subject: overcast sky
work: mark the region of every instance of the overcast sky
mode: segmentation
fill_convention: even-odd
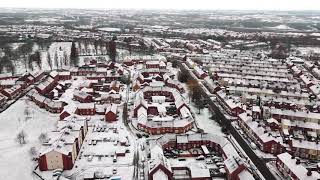
[[[119,8],[150,9],[148,8],[155,9],[205,9],[222,10],[226,9],[243,10],[320,10],[320,0],[0,0],[0,7],[20,7],[43,8],[103,8],[101,9]]]

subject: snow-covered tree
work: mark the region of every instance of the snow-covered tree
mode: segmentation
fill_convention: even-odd
[[[27,137],[26,133],[22,130],[17,134],[16,138],[17,142],[22,145],[22,144],[26,144],[26,137]]]
[[[51,56],[49,52],[47,52],[47,61],[50,68],[52,71],[52,63]]]
[[[38,153],[36,147],[31,147],[29,151],[29,152],[32,158],[33,156],[33,158],[36,157],[37,157]]]

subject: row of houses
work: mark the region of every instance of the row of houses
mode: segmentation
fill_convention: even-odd
[[[203,79],[207,77],[208,77],[208,73],[205,71],[196,63],[189,58],[186,58],[186,64],[191,70],[192,68],[194,73],[199,79]]]
[[[254,179],[253,175],[249,172],[242,158],[240,158],[237,152],[234,148],[229,141],[222,137],[211,134],[205,134],[195,133],[197,134],[180,135],[168,134],[161,137],[156,140],[151,147],[150,154],[150,158],[148,162],[149,167],[148,174],[148,179],[153,180],[157,179],[161,174],[162,179],[174,179],[174,170],[186,170],[190,172],[190,177],[187,179],[198,180],[205,180],[212,179],[209,172],[209,169],[197,169],[193,171],[193,167],[191,163],[189,166],[179,166],[179,164],[172,165],[168,160],[163,154],[163,150],[168,149],[179,149],[187,151],[191,149],[197,148],[201,149],[202,145],[209,147],[215,151],[222,154],[224,160],[225,168],[227,175],[227,179],[234,180],[249,180]],[[198,154],[193,154],[190,156],[198,156],[203,154],[203,152],[199,150]],[[184,153],[183,156],[187,156]]]
[[[88,131],[88,127],[87,120],[83,119],[70,119],[66,118],[65,120],[60,120],[57,125],[57,129],[51,132],[49,132],[47,136],[42,145],[41,149],[39,153],[38,163],[40,171],[54,170],[59,169],[68,170],[72,169],[81,147]]]
[[[316,159],[320,158],[320,148],[318,138],[320,131],[320,127],[318,123],[310,122],[305,122],[294,119],[281,118],[277,118],[270,117],[263,122],[257,115],[256,117],[249,111],[243,113],[238,116],[238,125],[253,142],[264,152],[273,154],[277,155],[286,151],[291,153],[298,157],[309,159]]]
[[[304,67],[310,71],[317,79],[320,79],[320,72],[319,67],[316,66],[316,65],[309,61],[305,61],[304,63]]]
[[[108,122],[112,122],[117,120],[118,118],[118,106],[117,104],[113,104],[97,105],[94,103],[80,103],[76,104],[70,104],[64,107],[61,113],[60,114],[60,120],[62,120],[66,118],[75,114],[82,116],[92,116],[96,114],[103,115],[105,115],[105,120]]]
[[[150,134],[180,133],[184,133],[188,131],[193,128],[194,120],[189,107],[180,93],[177,89],[167,87],[164,83],[157,82],[159,83],[151,83],[151,86],[147,86],[137,92],[133,110],[132,117],[137,119],[134,122],[135,126],[139,129]]]
[[[285,145],[283,142],[283,138],[279,136],[276,132],[271,130],[268,126],[268,125],[261,123],[254,119],[251,115],[246,112],[239,115],[238,122],[239,127],[243,130],[246,135],[254,142],[261,151],[277,155],[285,151]],[[274,123],[279,123],[275,120],[270,119],[266,121],[271,124]]]
[[[166,68],[164,67],[167,62],[166,58],[162,56],[126,56],[123,61],[124,64],[128,66],[130,66],[138,64],[143,64],[147,65],[148,63],[148,67],[157,68]]]
[[[316,180],[320,179],[320,175],[318,172],[311,169],[310,168],[308,169],[304,166],[302,165],[301,160],[290,154],[286,152],[278,155],[277,154],[276,166],[279,171],[283,176],[283,177],[287,179],[300,180]]]
[[[89,79],[94,80],[102,80],[102,79],[108,82],[114,81],[119,79],[125,72],[124,68],[120,64],[116,63],[117,64],[112,64],[112,68],[111,65],[107,65],[107,67],[105,67],[106,64],[102,64],[103,66],[102,66],[98,64],[85,65],[80,67],[74,67],[70,69],[70,72],[71,76],[85,76]]]
[[[237,122],[239,126],[251,140],[264,152],[276,155],[287,151],[301,158],[315,159],[319,159],[319,147],[318,143],[319,131],[319,122],[318,106],[315,102],[310,100],[310,92],[314,94],[318,88],[312,89],[317,83],[311,75],[305,74],[305,71],[301,70],[290,61],[285,64],[278,61],[272,61],[268,62],[252,60],[243,60],[242,58],[238,60],[231,60],[227,63],[219,62],[213,62],[216,67],[210,70],[218,72],[216,79],[205,78],[204,84],[210,92],[216,95],[216,100],[224,109],[229,115],[239,118]],[[251,84],[243,83],[240,75],[245,74],[247,78],[252,78]],[[283,81],[282,87],[278,87],[278,91],[274,89],[274,82],[277,80]],[[268,73],[268,78],[255,76],[255,72],[263,72]],[[196,67],[195,63],[188,61],[189,67]],[[270,86],[259,87],[263,84],[270,84]],[[275,67],[280,71],[273,73]],[[234,79],[231,83],[227,81]],[[249,76],[249,72],[254,74]],[[237,78],[237,83],[231,84],[235,82]],[[296,78],[300,78],[298,82]]]
[[[62,112],[66,103],[59,101],[54,101],[49,98],[46,97],[40,94],[35,90],[31,90],[27,95],[30,99],[32,101],[38,106],[41,108],[45,109],[50,112],[58,114]]]
[[[9,100],[15,99],[17,97],[21,95],[23,91],[31,85],[38,81],[44,76],[44,72],[42,71],[38,71],[40,72],[36,72],[26,73],[21,76],[8,76],[2,77],[0,84],[0,107],[4,106],[7,102]],[[7,81],[6,82],[10,81],[10,83],[3,83],[3,81]]]
[[[246,111],[246,106],[242,101],[241,103],[241,99],[237,97],[228,95],[227,94],[224,90],[219,90],[221,91],[216,92],[216,95],[218,103],[224,108],[229,115],[236,117],[240,114]]]
[[[304,70],[303,67],[300,67],[300,68],[291,61],[289,60],[286,61],[288,67],[293,73],[293,74],[301,80],[309,91],[314,95],[316,99],[320,99],[320,85],[317,79],[315,78],[316,77],[318,77],[317,73],[313,73],[315,74],[315,77],[312,75],[312,74]],[[314,65],[307,61],[304,64],[307,69],[311,71],[315,69],[317,70],[315,71],[319,71],[318,69],[314,67]]]

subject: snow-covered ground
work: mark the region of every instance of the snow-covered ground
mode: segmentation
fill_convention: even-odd
[[[41,62],[40,66],[35,62],[32,63],[32,69],[29,69],[31,68],[25,66],[25,60],[28,56],[24,57],[23,56],[19,59],[13,60],[13,65],[15,69],[15,74],[21,74],[26,72],[26,68],[28,72],[29,71],[47,70],[51,70],[48,59],[48,52],[50,55],[52,65],[52,69],[69,68],[70,64],[69,62],[69,58],[71,50],[71,42],[53,42],[49,48],[47,52],[46,50],[41,50],[37,44],[34,44],[31,54],[39,50],[41,58]],[[11,46],[13,50],[17,49],[18,47],[22,45],[22,43],[12,43]],[[64,60],[65,62],[65,57],[67,57],[67,66],[63,65]],[[4,72],[4,73],[9,72],[6,68]],[[57,58],[54,57],[57,56]]]
[[[43,70],[50,70],[50,69],[47,58],[48,54],[49,52],[52,63],[52,69],[57,69],[66,68],[70,67],[70,63],[69,58],[71,51],[71,42],[55,42],[51,44],[51,45],[47,53],[46,54],[45,52],[46,56],[42,58],[44,58],[44,61],[41,62],[43,63],[42,66]],[[68,57],[67,62],[67,66],[65,66],[63,62],[65,61],[65,56],[67,56]]]
[[[283,24],[276,26],[272,27],[268,27],[271,29],[280,30],[295,30],[295,29],[288,26],[284,24]]]
[[[78,156],[76,161],[72,170],[68,171],[65,171],[63,175],[67,177],[80,178],[89,173],[100,172],[105,175],[119,176],[123,179],[131,179],[133,175],[134,167],[133,161],[136,148],[135,138],[132,133],[130,133],[124,125],[122,120],[123,106],[120,104],[118,107],[118,121],[112,123],[108,123],[104,121],[104,115],[84,116],[90,119],[88,123],[90,127],[80,151],[80,155]],[[71,86],[66,91],[60,98],[59,100],[68,103],[68,106],[74,106],[80,103],[73,100],[73,95],[75,90],[79,89],[80,85],[86,81],[90,81],[83,77],[74,77],[71,82]],[[117,162],[113,162],[113,156],[116,150],[120,149],[129,150],[124,157],[118,157]],[[126,147],[119,144],[115,145],[115,140],[120,140],[127,137],[130,144],[130,146]],[[96,126],[101,127],[106,127],[107,130],[100,132],[93,130]],[[120,94],[125,94],[126,88],[121,88]],[[92,145],[90,142],[98,140],[96,145]],[[117,133],[113,132],[113,128],[117,128]],[[117,169],[117,173],[113,174],[113,169]],[[87,160],[89,156],[93,156],[91,160]],[[46,173],[42,173],[46,176],[44,177],[49,177]],[[98,156],[104,156],[99,158]],[[110,138],[110,140],[106,139]]]
[[[318,47],[298,47],[296,50],[301,52],[301,55],[308,55],[312,52],[316,53],[320,53],[320,48]]]
[[[40,147],[40,143],[38,139],[39,135],[46,132],[53,130],[58,119],[58,115],[53,115],[42,109],[38,108],[34,103],[29,101],[24,97],[18,101],[5,111],[0,114],[0,177],[5,177],[5,179],[11,180],[34,179],[39,180],[32,173],[33,167],[34,169],[36,163],[32,161],[31,156],[29,152],[32,147]],[[16,140],[16,136],[22,129],[26,134],[26,144],[22,145],[18,144]],[[25,113],[27,107],[30,114],[26,121],[27,116]]]
[[[198,112],[198,109],[192,105],[191,104],[191,108],[195,115],[195,119],[197,123],[199,128],[203,129],[205,133],[208,133],[215,134],[223,136],[224,135],[221,130],[221,126],[213,119],[210,118],[212,115],[208,108],[203,108],[205,109],[201,110],[200,114],[196,113]]]

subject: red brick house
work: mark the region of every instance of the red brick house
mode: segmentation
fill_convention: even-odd
[[[74,98],[75,100],[80,102],[83,103],[88,103],[92,102],[92,95],[89,94],[85,92],[81,91],[75,91],[74,94]]]
[[[147,102],[144,100],[139,101],[141,102],[137,102],[135,107],[134,108],[134,117],[137,117],[138,113],[138,110],[141,108],[145,108],[147,111],[148,107]]]
[[[274,154],[276,155],[283,152],[285,150],[282,144],[282,138],[277,138],[272,136],[272,131],[268,130],[262,125],[257,122],[258,121],[253,121],[253,118],[246,113],[241,113],[243,114],[240,114],[238,119],[239,121],[239,125],[241,128],[247,135],[257,146],[262,151],[268,153]]]
[[[320,179],[320,174],[316,171],[309,169],[308,169],[301,164],[300,159],[297,159],[293,156],[286,152],[281,154],[277,155],[276,166],[279,171],[285,178],[297,180],[307,180],[305,179],[315,180]]]
[[[227,113],[235,117],[236,117],[240,114],[246,111],[243,104],[238,100],[226,95],[226,93],[222,90],[221,90],[216,93],[217,95],[217,100],[221,106],[225,109]]]
[[[23,75],[19,80],[26,82],[27,87],[28,86],[34,83],[35,82],[35,78],[29,73],[27,73]]]
[[[249,180],[254,180],[253,176],[246,168],[244,164],[244,159],[240,158],[237,152],[229,141],[220,136],[215,135],[211,134],[207,134],[195,133],[197,134],[179,135],[165,135],[159,138],[158,142],[163,149],[181,149],[187,151],[196,148],[203,148],[200,146],[205,146],[209,147],[214,151],[221,154],[224,161],[227,178],[229,180],[238,180],[242,179]],[[200,180],[208,179],[208,172],[206,172],[206,175],[194,175],[197,174],[194,169],[185,166],[181,166],[177,165],[173,166],[171,164],[171,169],[189,170],[189,179],[202,179]],[[192,157],[200,155],[203,151],[188,154],[178,155],[181,157]],[[153,161],[151,157],[151,165]],[[153,166],[157,168],[157,165]]]
[[[196,76],[200,79],[203,79],[209,75],[200,68],[201,67],[195,66],[194,68],[194,72]]]
[[[13,99],[21,94],[22,90],[22,86],[20,85],[15,85],[10,88],[5,88],[1,90],[1,93],[6,96],[9,98],[7,99]]]
[[[230,180],[240,180],[240,178],[239,176],[242,171],[246,170],[246,167],[243,162],[239,157],[230,157],[224,161],[225,167],[227,174],[227,179]],[[246,180],[249,180],[249,178],[247,179],[246,177]]]
[[[57,150],[52,150],[43,154],[41,154],[38,160],[38,163],[40,171],[54,170],[58,168],[60,168],[64,170],[70,170],[73,168],[72,153],[73,152],[69,152],[61,150],[59,150],[63,148],[61,147],[56,149],[59,149]],[[54,157],[56,158],[51,158]]]
[[[148,174],[148,179],[151,180],[156,180],[160,179],[156,177],[162,177],[162,179],[165,175],[166,178],[164,179],[173,180],[173,173],[168,167],[167,168],[164,164],[160,163],[151,168]],[[159,174],[165,174],[163,175],[157,175]]]
[[[119,94],[102,94],[101,96],[100,103],[117,103],[117,104],[121,102],[121,95]]]
[[[117,121],[117,105],[113,104],[109,105],[106,109],[105,115],[105,119],[108,123],[109,122]]]
[[[66,105],[68,106],[65,106],[62,112],[59,117],[60,117],[60,120],[62,120],[74,114],[77,114],[78,110],[79,109],[75,106],[71,105]]]
[[[156,68],[160,68],[160,64],[159,61],[147,61],[145,62],[146,68],[147,69]]]
[[[59,81],[59,73],[56,71],[51,71],[49,75],[49,76],[53,78],[56,82]]]
[[[95,104],[93,103],[79,103],[81,104],[77,104],[78,109],[77,112],[78,115],[94,115],[96,113],[95,110]]]
[[[50,101],[49,103],[45,105],[46,110],[52,113],[61,113],[63,111],[64,103],[62,102],[58,102]]]
[[[58,123],[58,127],[57,131],[53,131],[48,134],[48,140],[41,145],[43,145],[40,151],[39,160],[38,158],[39,169],[42,171],[60,169],[67,170],[71,170],[77,157],[86,134],[87,130],[87,125],[86,121],[82,121],[78,123],[70,121],[66,121]]]
[[[45,101],[47,98],[37,93],[35,93],[32,95],[32,99],[35,103],[35,104],[41,108],[45,108]]]
[[[31,72],[31,74],[34,78],[35,83],[36,82],[39,81],[43,78],[45,74],[44,75],[44,71],[33,71],[35,72]]]
[[[57,84],[57,80],[56,82],[52,77],[48,77],[45,81],[41,83],[37,86],[35,88],[41,95],[45,95],[54,89],[54,88]]]

